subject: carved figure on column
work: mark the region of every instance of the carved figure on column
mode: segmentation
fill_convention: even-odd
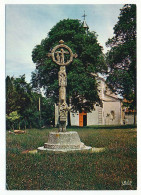
[[[59,71],[58,75],[59,81],[59,86],[66,87],[67,85],[67,79],[65,69],[64,71],[60,70],[62,71]]]
[[[67,113],[66,112],[67,110],[67,106],[66,102],[63,102],[60,106],[60,118],[62,118],[67,117]]]
[[[59,102],[61,103],[65,101],[66,101],[66,88],[64,87],[60,87],[59,90]]]

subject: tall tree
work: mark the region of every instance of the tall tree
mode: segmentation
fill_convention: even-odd
[[[6,113],[9,114],[14,111],[16,111],[21,114],[22,114],[25,109],[29,106],[32,100],[31,97],[31,88],[30,84],[26,83],[25,79],[25,75],[23,75],[18,78],[11,77],[7,76],[6,79]]]
[[[17,108],[17,107],[15,103],[16,101],[16,91],[14,85],[14,78],[9,76],[7,76],[6,79],[6,114],[8,114],[8,115],[12,112],[18,109]]]
[[[90,111],[93,107],[94,103],[99,101],[99,98],[97,90],[97,84],[95,78],[90,74],[93,73],[101,72],[99,73],[105,72],[106,68],[107,68],[105,63],[104,58],[102,51],[102,47],[99,44],[97,40],[97,36],[95,32],[86,32],[82,25],[82,24],[79,20],[65,19],[56,24],[51,30],[46,38],[42,40],[40,45],[38,45],[33,49],[32,53],[32,57],[33,61],[36,65],[36,70],[32,74],[32,83],[34,87],[43,87],[45,91],[46,97],[51,97],[54,102],[58,101],[59,90],[58,83],[58,76],[59,66],[54,63],[51,59],[47,57],[47,53],[55,46],[58,45],[60,40],[63,40],[65,44],[71,48],[73,52],[78,54],[78,58],[73,60],[73,61],[67,68],[67,78],[68,82],[67,89],[67,102],[69,102],[69,98],[71,98],[71,104],[73,109],[81,111],[83,109]]]
[[[18,128],[29,128],[34,127],[38,128],[43,126],[44,125],[51,125],[53,124],[54,116],[54,105],[50,99],[47,99],[40,94],[39,94],[32,89],[30,83],[25,82],[25,75],[23,75],[18,78],[16,78],[8,76],[6,78],[6,112],[7,118],[6,116],[7,129],[14,128],[14,126]],[[40,107],[40,111],[39,108],[39,97],[41,101]]]
[[[136,5],[134,4],[125,4],[121,10],[120,15],[118,18],[118,22],[117,23],[114,27],[114,34],[115,34],[113,38],[108,40],[106,44],[111,47],[110,51],[107,54],[107,62],[109,66],[109,74],[107,80],[107,82],[111,88],[111,89],[120,94],[127,100],[128,100],[128,106],[132,109],[136,109]]]
[[[29,82],[28,84],[25,80],[25,75],[23,75],[18,78],[15,78],[14,83],[15,89],[17,93],[17,97],[16,95],[17,100],[16,105],[17,103],[18,110],[20,114],[22,114],[26,108],[27,110],[28,106],[29,108],[32,102],[32,88]]]

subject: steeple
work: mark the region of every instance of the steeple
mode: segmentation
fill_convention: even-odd
[[[87,32],[89,28],[85,20],[85,18],[87,15],[86,16],[85,12],[84,10],[84,15],[81,17],[84,17],[84,20],[82,24],[83,24],[83,29],[84,27]]]

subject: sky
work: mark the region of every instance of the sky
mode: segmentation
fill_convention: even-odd
[[[98,41],[103,48],[104,48],[103,52],[106,53],[107,49],[105,45],[106,41],[113,36],[113,26],[117,23],[120,10],[124,4],[57,4],[44,4],[46,5],[38,4],[7,4],[5,9],[6,23],[5,27],[6,35],[6,75],[17,77],[21,75],[25,74],[27,83],[31,81],[31,74],[35,69],[35,65],[32,61],[32,56],[31,58],[33,48],[37,45],[40,44],[42,39],[46,38],[48,33],[51,29],[57,23],[61,20],[69,18],[70,19],[78,19],[83,21],[83,16],[85,10],[86,17],[86,21],[89,27],[89,31],[95,31],[98,35]]]

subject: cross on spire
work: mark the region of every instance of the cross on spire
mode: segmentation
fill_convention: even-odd
[[[89,28],[85,20],[85,17],[88,15],[86,15],[84,10],[84,15],[81,17],[84,17],[84,20],[82,24],[83,28],[85,28],[85,29],[87,32]]]
[[[85,13],[85,9],[84,11],[84,16],[83,14],[82,18],[83,16],[85,21],[85,17],[87,16]]]

